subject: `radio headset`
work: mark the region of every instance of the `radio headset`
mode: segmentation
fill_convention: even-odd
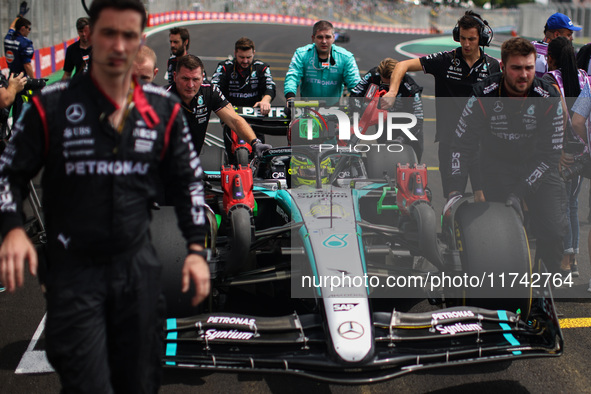
[[[88,16],[90,14],[89,11],[89,9],[87,8],[85,0],[81,0],[82,5],[84,9]]]
[[[489,46],[493,39],[494,34],[492,29],[489,25],[487,21],[480,18],[474,15],[471,15],[467,14],[478,22],[480,26],[479,33],[479,41],[478,45],[482,47]],[[457,22],[452,32],[453,40],[460,43],[460,28]],[[485,55],[485,62],[487,67],[487,71],[490,76],[490,68],[488,62]],[[471,71],[470,72],[466,77],[470,77]],[[455,50],[454,52],[454,59],[455,57]],[[483,50],[484,53],[484,47]]]
[[[479,33],[479,46],[489,46],[492,41],[493,37],[493,31],[486,20],[483,20],[478,17],[473,15],[468,15],[478,22],[480,26]],[[460,28],[457,22],[452,32],[453,37],[454,41],[459,42],[460,40]]]

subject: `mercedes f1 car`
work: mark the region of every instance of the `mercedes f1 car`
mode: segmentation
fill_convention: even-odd
[[[340,43],[347,43],[350,41],[350,37],[348,33],[346,31],[342,30],[336,30],[334,34],[334,36],[335,42]]]
[[[310,122],[291,122],[290,132],[306,136],[306,129],[316,124],[323,144],[293,144],[271,150],[245,167],[222,166],[222,150],[206,149],[202,161],[208,175],[207,199],[210,227],[208,241],[213,288],[210,298],[196,309],[190,308],[189,296],[179,293],[180,273],[185,251],[172,209],[164,208],[155,212],[152,231],[157,250],[165,262],[165,287],[170,315],[166,322],[165,365],[169,367],[196,368],[207,371],[292,373],[330,382],[351,383],[375,382],[422,369],[541,356],[557,356],[562,353],[563,341],[549,285],[509,286],[509,274],[530,277],[543,268],[532,266],[527,238],[520,219],[512,209],[496,203],[474,203],[465,197],[447,204],[442,219],[441,230],[428,193],[426,167],[417,163],[412,149],[403,144],[396,150],[361,152],[327,138],[323,133],[331,134],[331,120],[315,111]],[[417,298],[430,301],[417,304]],[[499,281],[507,276],[503,287]]]

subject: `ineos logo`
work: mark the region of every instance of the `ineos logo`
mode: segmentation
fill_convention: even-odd
[[[338,329],[338,332],[340,336],[346,339],[352,340],[360,338],[364,334],[364,330],[362,325],[356,322],[349,321],[341,324]]]
[[[72,123],[78,123],[84,119],[85,115],[85,111],[81,104],[71,104],[66,110],[66,118]]]

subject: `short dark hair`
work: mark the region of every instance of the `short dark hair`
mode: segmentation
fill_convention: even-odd
[[[175,28],[170,29],[169,34],[180,35],[182,42],[187,42],[186,49],[188,51],[190,43],[190,35],[188,29],[184,28],[175,27]]]
[[[31,22],[28,19],[21,17],[19,18],[18,18],[15,24],[15,31],[18,32],[23,27],[27,27],[31,26]]]
[[[246,37],[242,37],[236,41],[235,46],[235,50],[239,50],[246,51],[250,49],[255,50],[255,46],[254,42],[250,39]]]
[[[193,55],[187,54],[189,55],[182,56],[178,58],[176,68],[176,72],[178,73],[179,72],[181,67],[184,67],[190,70],[194,70],[200,67],[203,71],[205,71],[203,63],[199,57]]]
[[[482,17],[478,14],[471,10],[469,10],[457,21],[458,27],[464,30],[472,28],[476,28],[480,35],[483,30],[483,25],[484,23]]]
[[[89,17],[91,29],[93,27],[102,11],[107,8],[113,8],[119,10],[132,10],[136,11],[141,14],[142,18],[142,26],[141,28],[142,32],[145,28],[147,23],[147,16],[145,8],[143,4],[140,0],[93,0],[89,10]]]
[[[313,27],[313,36],[315,36],[316,35],[318,31],[327,30],[334,30],[333,24],[328,21],[324,20],[319,20],[321,21],[316,22]]]
[[[516,37],[507,40],[502,44],[501,49],[501,56],[503,64],[505,64],[510,56],[527,56],[533,53],[535,57],[536,53],[536,50],[533,44],[529,41],[521,37]]]
[[[90,22],[88,17],[80,17],[82,18],[78,18],[76,22],[76,29],[79,31],[83,29],[88,25],[90,25]]]

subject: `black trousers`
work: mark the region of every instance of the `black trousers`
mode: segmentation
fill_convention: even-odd
[[[160,385],[163,330],[164,304],[161,294],[161,266],[150,243],[147,241],[131,255],[122,255],[106,258],[82,257],[63,252],[48,252],[49,265],[46,276],[47,321],[46,326],[47,356],[60,378],[63,393],[156,393]]]

